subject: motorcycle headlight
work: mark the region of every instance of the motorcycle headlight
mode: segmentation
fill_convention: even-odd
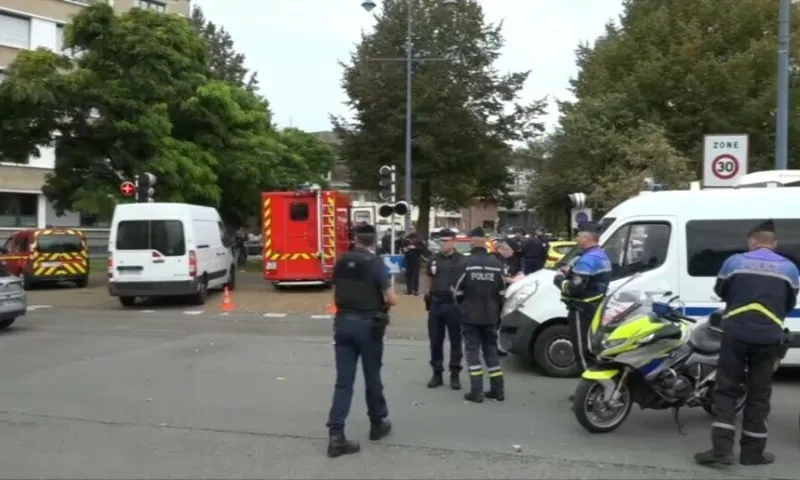
[[[515,291],[509,298],[505,299],[503,307],[502,316],[509,314],[518,308],[530,297],[538,291],[538,281],[522,287]]]
[[[618,339],[610,340],[606,338],[602,341],[602,345],[603,349],[608,349],[616,347],[625,343],[627,339]]]

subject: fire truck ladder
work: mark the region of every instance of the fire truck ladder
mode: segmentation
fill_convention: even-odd
[[[321,195],[318,202],[320,213],[319,218],[322,220],[319,222],[320,254],[322,265],[323,272],[329,272],[333,271],[336,260],[335,237],[335,200],[333,196],[329,194],[327,195]]]

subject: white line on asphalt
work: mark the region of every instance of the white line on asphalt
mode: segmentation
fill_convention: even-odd
[[[156,313],[156,311],[154,310],[141,310],[140,313]]]
[[[326,314],[328,315],[311,315],[310,318],[315,319],[329,319],[333,317],[333,315],[332,315]]]
[[[182,312],[186,315],[199,315],[204,313],[204,311],[195,311],[190,310]]]
[[[266,313],[261,317],[268,318],[283,318],[289,315],[285,313]]]
[[[48,305],[30,305],[32,306],[28,306],[28,310],[34,311],[33,310],[52,308]]]

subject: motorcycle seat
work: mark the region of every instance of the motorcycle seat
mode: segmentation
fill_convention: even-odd
[[[720,349],[722,338],[722,330],[708,323],[702,323],[693,329],[690,335],[689,343],[696,352],[703,354],[717,354]]]

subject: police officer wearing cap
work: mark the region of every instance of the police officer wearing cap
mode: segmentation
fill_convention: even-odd
[[[770,411],[771,385],[773,373],[777,363],[787,350],[783,321],[794,308],[800,285],[800,276],[794,263],[774,251],[777,245],[774,222],[768,219],[751,230],[748,240],[748,252],[733,255],[723,262],[713,291],[726,303],[722,321],[723,334],[716,376],[716,390],[713,397],[715,420],[712,424],[712,449],[694,455],[699,464],[732,464],[736,427],[734,423],[736,406],[744,392],[740,386],[746,386],[747,395],[743,415],[739,460],[742,465],[760,465],[773,463],[775,456],[765,451],[767,439],[767,417]]]
[[[574,352],[582,370],[586,370],[588,366],[589,347],[586,336],[593,317],[600,302],[606,294],[612,275],[612,268],[611,263],[606,253],[599,245],[600,226],[593,222],[582,222],[578,227],[577,243],[582,252],[573,261],[571,266],[562,268],[561,273],[554,278],[554,284],[560,289],[563,301],[568,306],[568,321]]]
[[[354,229],[354,248],[340,257],[335,264],[333,276],[334,299],[337,310],[334,323],[336,378],[334,394],[327,425],[330,439],[327,453],[330,458],[360,451],[360,443],[346,439],[344,428],[350,410],[359,356],[361,358],[366,394],[367,411],[371,426],[369,434],[370,440],[378,440],[389,434],[391,430],[381,377],[383,350],[383,340],[388,322],[388,308],[397,303],[397,297],[390,285],[387,271],[382,261],[373,251],[376,234],[375,227],[368,225],[360,225]]]
[[[485,243],[485,232],[480,228],[475,228],[470,233],[472,248],[468,257],[460,264],[458,280],[454,289],[454,295],[462,310],[462,332],[470,378],[470,391],[465,394],[465,400],[477,403],[484,401],[484,396],[501,401],[505,399],[503,374],[497,352],[497,326],[502,298],[506,286],[503,263],[487,251]],[[490,390],[484,394],[484,373],[481,360],[482,351],[490,383]]]
[[[458,278],[458,267],[464,256],[455,249],[454,243],[455,233],[448,229],[440,231],[441,250],[429,259],[427,271],[432,280],[430,290],[425,299],[428,310],[428,329],[430,348],[430,364],[433,370],[432,379],[427,383],[428,388],[435,388],[443,385],[444,357],[444,345],[445,337],[449,337],[450,351],[449,361],[450,381],[450,387],[455,390],[462,389],[459,376],[462,366],[463,352],[462,348],[461,319],[462,315],[460,307],[455,302],[452,291]]]

